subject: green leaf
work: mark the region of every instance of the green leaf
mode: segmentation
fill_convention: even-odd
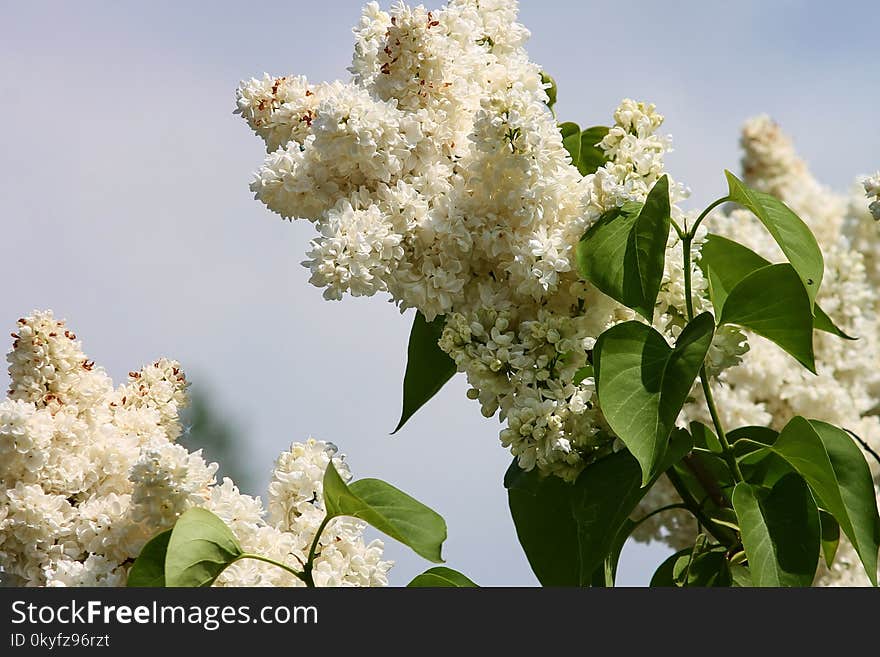
[[[729,568],[732,580],[731,586],[736,587],[751,587],[753,586],[751,574],[747,567],[737,564],[730,564]]]
[[[130,569],[127,580],[127,587],[165,587],[165,563],[167,548],[173,530],[169,529],[158,534],[146,543]]]
[[[438,345],[445,323],[445,317],[437,316],[432,322],[428,322],[422,314],[417,311],[411,331],[408,347],[408,358],[403,387],[403,408],[401,417],[397,426],[392,433],[396,433],[414,413],[432,398],[456,372],[456,364]]]
[[[776,241],[798,275],[807,294],[811,311],[823,277],[824,261],[817,242],[807,225],[790,209],[780,200],[769,194],[749,188],[729,171],[725,171],[729,187],[729,200],[738,204],[751,211],[764,225]]]
[[[609,132],[609,128],[604,126],[595,126],[584,130],[580,134],[580,154],[577,163],[577,167],[582,176],[586,176],[593,173],[599,168],[605,165],[609,160],[604,151],[598,144],[602,141]]]
[[[730,586],[732,582],[730,570],[724,547],[714,547],[708,549],[698,550],[687,548],[673,554],[662,563],[655,572],[650,583],[650,587],[723,587]],[[701,536],[696,540],[700,541],[705,537]]]
[[[668,178],[664,175],[650,191],[644,205],[630,202],[600,217],[587,231],[577,246],[577,260],[580,274],[604,293],[637,312],[651,322],[664,270],[665,255],[670,226],[670,210]]]
[[[628,518],[623,523],[617,533],[604,560],[604,564],[596,572],[602,575],[603,586],[612,587],[615,585],[618,564],[620,555],[625,544],[631,533],[636,528],[636,522]]]
[[[826,565],[830,568],[832,565],[839,545],[840,537],[840,529],[839,525],[832,515],[824,510],[820,509],[821,540],[822,550]]]
[[[552,76],[542,71],[541,74],[541,83],[547,85],[551,85],[545,90],[548,96],[547,107],[552,110],[557,101],[557,95],[558,93],[557,84]]]
[[[650,587],[677,587],[681,585],[677,580],[677,576],[682,573],[692,553],[692,548],[686,548],[675,553],[662,562],[655,572],[650,582]]]
[[[760,489],[745,482],[738,483],[731,498],[741,529],[741,533],[754,585],[761,587],[795,587],[810,586],[815,576],[820,546],[820,530],[818,510],[806,484],[799,475],[792,473],[781,479],[765,497]]]
[[[684,585],[688,587],[728,587],[732,585],[732,579],[724,547],[702,551],[695,556],[687,572],[687,577],[684,581]]]
[[[772,263],[748,248],[734,241],[718,235],[709,234],[701,249],[699,264],[710,285],[710,297],[717,315],[720,316],[728,294],[741,280],[753,272]],[[813,325],[814,330],[820,330],[848,340],[856,340],[838,328],[826,313],[816,304]]]
[[[477,587],[478,585],[461,573],[446,567],[434,567],[417,576],[406,586],[411,588],[426,587],[455,587],[460,588]]]
[[[741,439],[748,439],[762,445],[772,445],[778,437],[779,433],[771,428],[763,426],[753,426],[751,425],[737,428],[727,432],[728,441],[732,444]]]
[[[723,454],[723,449],[719,440],[712,429],[699,422],[691,422],[689,426],[691,435],[693,436],[695,447],[706,449],[716,454]]]
[[[508,501],[518,538],[534,573],[543,586],[581,586],[582,582],[577,524],[571,510],[571,502],[574,486],[555,476],[540,477],[536,469],[526,473],[521,470],[514,459],[505,478],[505,484],[508,488]]]
[[[600,335],[594,347],[594,363],[599,404],[610,426],[640,463],[645,483],[653,476],[664,453],[669,435],[702,365],[713,336],[714,322],[710,313],[703,313],[690,322],[681,333],[674,348],[670,348],[661,334],[649,326],[636,321],[624,322],[609,329]]]
[[[559,128],[563,138],[563,145],[570,155],[574,166],[578,166],[580,158],[581,146],[581,132],[579,126],[575,123],[571,122],[559,123]]]
[[[767,427],[755,426],[747,426],[735,429],[727,434],[732,450],[740,465],[745,480],[751,483],[770,488],[781,478],[793,471],[791,465],[770,449],[778,437],[778,432]]]
[[[789,264],[778,264],[764,267],[753,272],[740,281],[730,292],[723,306],[718,324],[736,324],[752,331],[772,341],[795,358],[810,371],[815,373],[815,363],[812,338],[813,320],[809,299],[794,269]]]
[[[737,540],[736,533],[730,530],[729,516],[725,515],[729,505],[729,497],[733,487],[733,481],[729,467],[722,457],[716,454],[696,449],[673,467],[678,486],[683,488],[685,493],[701,507],[704,516],[710,523],[706,527],[718,540],[726,545],[734,545]]]
[[[576,481],[570,501],[572,514],[577,525],[578,551],[582,584],[588,583],[583,579],[589,577],[598,569],[602,567],[614,544],[618,533],[646,492],[642,489],[639,464],[628,452],[622,451],[601,459],[587,467]]]
[[[789,463],[809,484],[821,506],[833,516],[858,553],[872,584],[877,585],[877,562],[880,545],[880,523],[871,473],[863,454],[846,432],[829,424],[815,420],[807,420],[799,416],[792,419],[781,432],[772,449]]]
[[[574,385],[578,385],[586,379],[594,376],[594,369],[592,365],[586,365],[576,371],[572,381]]]
[[[168,544],[165,562],[165,582],[168,587],[210,587],[223,570],[243,555],[243,551],[233,533],[221,519],[206,509],[195,507],[187,511],[180,516],[172,530]]]
[[[347,516],[359,518],[378,530],[413,549],[417,554],[435,563],[442,563],[441,548],[447,536],[446,524],[442,517],[431,509],[400,490],[383,481],[375,479],[362,479],[346,485],[331,462],[328,466],[323,480],[325,509],[328,517]]]
[[[595,582],[604,585],[613,583],[617,559],[628,534],[629,517],[649,488],[642,487],[639,464],[627,451],[620,451],[588,465],[572,485],[554,476],[541,477],[536,470],[523,472],[514,460],[505,476],[510,508],[519,540],[534,572],[543,586],[585,586]],[[692,443],[688,432],[677,430],[662,461],[661,472],[683,457],[691,449]]]

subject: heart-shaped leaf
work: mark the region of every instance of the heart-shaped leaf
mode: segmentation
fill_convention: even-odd
[[[400,490],[383,481],[375,479],[362,479],[346,485],[331,462],[328,466],[323,481],[325,508],[328,517],[347,516],[359,518],[378,530],[413,549],[419,555],[435,563],[442,562],[441,547],[447,536],[446,524],[442,517],[431,509]]]
[[[870,469],[861,451],[846,432],[825,422],[805,419],[797,416],[787,424],[771,448],[789,463],[806,481],[815,494],[820,505],[833,516],[858,553],[872,583],[877,584],[878,549],[880,549],[880,521]]]
[[[703,363],[714,333],[714,322],[711,313],[703,313],[690,322],[681,333],[674,348],[669,347],[662,335],[649,326],[636,321],[625,322],[612,327],[600,335],[594,347],[594,362],[599,403],[608,424],[639,462],[642,470],[642,482],[647,483],[655,473],[664,454],[669,436]]]
[[[802,587],[811,585],[817,568],[820,546],[820,527],[818,510],[807,485],[798,474],[792,473],[779,480],[768,494],[763,495],[761,489],[744,482],[737,483],[731,500],[741,529],[742,540],[748,559],[753,585],[761,587]]]
[[[165,561],[165,582],[167,587],[210,587],[224,569],[237,560],[244,554],[237,540],[231,531],[221,519],[206,509],[195,507],[185,512],[180,516],[172,530],[168,543]]]
[[[729,200],[738,204],[751,211],[765,226],[786,256],[801,280],[808,297],[810,310],[812,310],[815,298],[822,281],[824,269],[824,260],[816,240],[809,228],[796,214],[781,201],[772,195],[752,189],[747,186],[729,171],[725,171],[729,188]]]
[[[434,567],[417,576],[406,586],[411,588],[426,587],[453,587],[462,588],[477,587],[478,585],[461,573],[446,567]]]
[[[408,346],[408,358],[403,387],[403,408],[401,417],[397,426],[392,433],[396,433],[414,413],[432,398],[456,372],[456,364],[438,345],[445,323],[445,317],[439,316],[429,323],[418,310],[414,319]]]
[[[644,204],[629,203],[600,217],[587,231],[577,246],[576,255],[580,274],[603,292],[651,321],[664,270],[665,252],[671,223],[668,178],[664,175],[652,188]]]

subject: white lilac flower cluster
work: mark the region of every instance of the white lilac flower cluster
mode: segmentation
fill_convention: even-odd
[[[351,473],[333,445],[312,439],[294,445],[276,461],[266,510],[259,499],[242,494],[231,480],[215,481],[216,464],[207,464],[199,451],[191,453],[174,441],[181,433],[180,409],[187,404],[187,382],[179,363],[163,359],[130,374],[126,383],[115,388],[107,374],[84,354],[75,334],[49,312],[38,312],[19,320],[9,356],[10,393],[0,406],[0,575],[7,583],[30,586],[124,586],[130,566],[150,537],[171,526],[182,512],[197,506],[210,510],[227,522],[246,550],[300,568],[323,517],[322,476],[331,459],[345,480]],[[390,563],[382,560],[382,542],[363,543],[363,525],[353,519],[336,518],[323,533],[313,576],[318,586],[384,586]],[[296,586],[302,582],[278,567],[257,561],[237,562],[220,576],[218,586]]]
[[[437,12],[398,3],[387,13],[370,2],[354,32],[356,39],[351,82],[309,83],[302,77],[265,77],[243,82],[237,93],[237,110],[266,144],[268,156],[251,186],[257,198],[284,218],[308,218],[318,230],[304,263],[328,300],[386,292],[401,309],[416,308],[429,320],[445,315],[445,329],[439,344],[469,378],[469,397],[479,400],[484,415],[502,420],[501,440],[518,458],[520,466],[573,479],[593,457],[611,448],[613,439],[596,405],[593,377],[574,382],[598,335],[613,323],[633,318],[633,313],[578,279],[574,250],[583,233],[600,215],[629,201],[642,201],[662,174],[670,139],[657,133],[664,119],[653,106],[625,99],[614,114],[614,124],[600,145],[610,161],[593,174],[581,176],[565,149],[538,66],[530,61],[523,46],[529,32],[516,22],[517,4],[509,0],[453,0]],[[681,245],[673,234],[654,325],[671,341],[685,324]],[[713,373],[733,364],[747,348],[741,332],[721,330],[711,353]],[[705,280],[696,272],[697,310],[708,309]],[[673,204],[687,196],[683,186],[671,184]],[[683,223],[687,217],[674,205],[673,218]]]
[[[869,183],[848,197],[836,194],[816,181],[781,129],[764,115],[748,122],[743,131],[743,174],[748,185],[779,197],[807,223],[818,241],[825,258],[825,273],[817,301],[844,332],[859,339],[852,343],[825,333],[816,333],[814,344],[818,376],[811,374],[778,347],[758,335],[748,335],[750,349],[739,365],[722,372],[715,388],[716,401],[726,428],[762,425],[780,429],[795,414],[820,419],[855,432],[876,450],[880,450],[880,418],[876,413],[880,398],[880,273],[877,267],[880,229],[872,219],[863,191],[875,196],[879,188]],[[772,238],[751,214],[740,209],[711,215],[710,230],[734,239],[776,263],[785,259]],[[673,513],[657,515],[641,526],[637,538],[662,538],[677,548],[693,544],[697,528],[682,514]],[[818,582],[828,585],[869,584],[857,556],[845,539],[833,568],[821,575]],[[664,480],[652,489],[643,505],[643,511],[679,500],[670,484]],[[701,397],[685,409],[685,418],[710,422]],[[876,481],[880,483],[880,469],[875,461],[869,459]]]

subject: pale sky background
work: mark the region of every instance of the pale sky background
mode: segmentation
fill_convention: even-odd
[[[516,541],[500,480],[510,458],[497,442],[498,422],[481,418],[478,405],[464,398],[465,382],[456,378],[395,437],[388,436],[398,417],[410,319],[379,298],[325,302],[300,264],[313,228],[306,222],[287,224],[253,200],[247,184],[264,155],[260,141],[232,111],[237,81],[253,75],[301,73],[316,81],[345,77],[361,0],[229,2],[0,2],[0,194],[2,225],[0,236],[0,325],[13,329],[16,318],[34,308],[51,308],[83,338],[86,352],[116,379],[162,354],[181,360],[196,388],[209,391],[215,404],[242,429],[246,458],[265,485],[275,456],[291,442],[311,435],[340,444],[357,476],[382,477],[438,510],[448,520],[447,562],[483,585],[532,585],[536,582]],[[532,31],[530,55],[559,81],[559,118],[587,125],[607,123],[618,100],[627,96],[656,102],[677,145],[668,162],[674,176],[692,187],[696,206],[724,193],[722,168],[738,168],[738,130],[747,117],[766,111],[784,126],[823,182],[840,189],[880,166],[878,4],[874,2],[723,1],[626,3],[523,0],[521,18]],[[631,545],[624,550],[620,581],[645,585],[668,549]],[[390,581],[400,586],[429,565],[389,539],[386,554],[399,562]]]

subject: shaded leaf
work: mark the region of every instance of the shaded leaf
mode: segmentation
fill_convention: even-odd
[[[602,141],[609,132],[609,128],[604,126],[595,126],[581,131],[581,139],[579,160],[577,162],[577,167],[582,176],[586,176],[593,173],[598,169],[606,164],[609,160],[604,151],[598,144]]]
[[[172,531],[170,528],[158,534],[146,543],[128,573],[127,587],[165,587],[165,564],[166,554]]]
[[[689,428],[694,441],[694,446],[706,449],[716,454],[721,454],[723,450],[720,442],[713,430],[704,424],[695,421],[690,423]]]
[[[650,582],[650,587],[677,587],[681,585],[677,580],[677,575],[681,574],[692,554],[692,548],[686,548],[675,553],[664,560],[654,573]]]
[[[581,586],[582,582],[578,526],[570,509],[574,486],[555,476],[541,478],[536,469],[526,473],[521,470],[514,459],[505,478],[505,484],[508,488],[508,500],[518,539],[525,553],[533,572],[543,586]]]
[[[601,459],[587,466],[573,485],[553,476],[541,477],[536,470],[527,473],[522,471],[514,460],[505,476],[511,512],[519,540],[534,572],[543,586],[586,586],[591,584],[610,585],[615,575],[617,559],[628,534],[629,517],[649,488],[641,486],[641,473],[638,463],[627,451],[621,451]],[[662,461],[661,472],[683,457],[692,447],[689,433],[677,430]]]
[[[452,569],[440,566],[442,567],[434,567],[416,576],[407,586],[412,588],[423,587],[455,587],[460,588],[477,587],[478,585],[461,573]]]
[[[662,335],[649,326],[636,321],[624,322],[609,329],[600,335],[594,347],[594,363],[599,403],[610,426],[640,463],[645,484],[657,471],[657,466],[665,453],[667,441],[680,411],[700,370],[713,336],[714,322],[710,313],[703,313],[690,322],[681,333],[674,348],[669,347]]]
[[[570,155],[573,166],[578,166],[580,158],[581,144],[581,132],[579,127],[576,123],[570,122],[566,122],[559,125],[559,129],[563,138],[563,145]]]
[[[798,417],[792,419],[781,432],[772,449],[783,458],[805,479],[816,496],[819,504],[832,515],[857,552],[872,583],[877,585],[877,560],[880,547],[880,521],[870,469],[862,453],[845,431],[824,422]]]
[[[456,364],[438,345],[445,323],[445,318],[441,316],[430,322],[417,310],[411,331],[408,347],[408,358],[403,387],[403,405],[402,414],[398,424],[392,433],[396,433],[414,413],[432,398],[456,372]]]
[[[731,585],[732,581],[728,563],[726,559],[724,548],[712,548],[701,550],[686,548],[668,557],[658,568],[653,575],[650,583],[650,587],[726,587]]]
[[[823,555],[826,565],[830,568],[832,565],[839,545],[840,537],[840,529],[839,525],[832,515],[824,510],[820,509],[821,541]]]
[[[592,283],[602,292],[637,312],[651,322],[664,269],[665,255],[670,226],[670,206],[667,176],[663,176],[650,191],[644,205],[630,202],[600,217],[587,231],[578,244],[576,253],[579,271],[584,278]]]
[[[736,564],[730,564],[729,567],[732,579],[731,586],[736,587],[751,587],[753,586],[751,574],[748,568],[742,565]]]
[[[578,385],[586,379],[594,376],[594,369],[592,365],[586,365],[576,371],[572,381],[574,385]]]
[[[732,497],[733,504],[741,529],[741,533],[754,585],[762,587],[797,587],[810,586],[815,576],[820,546],[820,531],[818,510],[806,484],[799,475],[792,473],[779,480],[767,496],[761,495],[761,489],[743,482],[737,484]]]

